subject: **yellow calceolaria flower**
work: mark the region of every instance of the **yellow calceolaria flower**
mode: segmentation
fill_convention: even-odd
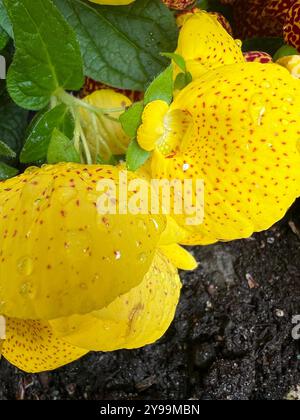
[[[102,115],[100,114],[97,115],[85,108],[81,107],[81,121],[94,163],[99,156],[105,160],[109,160],[112,155],[124,155],[130,142],[130,138],[125,134],[118,120],[120,116],[132,103],[129,98],[122,94],[110,89],[100,89],[82,99],[87,104],[100,109],[111,110]],[[114,111],[119,108],[121,111]]]
[[[155,101],[146,106],[143,116],[143,122],[138,132],[139,145],[147,150],[154,150],[151,165],[152,178],[203,180],[205,185],[204,221],[201,225],[187,226],[183,216],[174,212],[174,219],[187,233],[182,243],[193,245],[211,243],[249,237],[253,232],[265,230],[282,218],[295,199],[300,195],[299,148],[300,137],[299,118],[300,100],[299,93],[300,85],[298,80],[292,77],[287,70],[276,64],[245,63],[240,60],[234,42],[220,25],[215,26],[215,32],[202,33],[202,29],[211,18],[206,14],[197,14],[186,21],[180,36],[178,50],[187,61],[196,79],[179,93],[170,107],[161,101]],[[204,42],[198,42],[203,35]],[[214,20],[209,25],[217,25]]]
[[[120,186],[119,168],[109,166],[73,164],[69,163],[28,169],[23,175],[0,183],[1,214],[0,221],[1,244],[0,249],[1,262],[0,271],[0,338],[3,356],[13,364],[29,373],[54,369],[77,359],[91,350],[110,350],[139,347],[154,342],[163,335],[173,319],[179,296],[181,284],[174,264],[184,268],[194,268],[196,264],[192,257],[177,245],[166,242],[167,222],[165,216],[118,214],[101,214],[98,205],[99,191],[97,191],[98,181],[111,180],[116,186]],[[120,208],[122,200],[108,189],[106,193],[108,202]],[[138,178],[134,173],[127,173],[129,181]]]

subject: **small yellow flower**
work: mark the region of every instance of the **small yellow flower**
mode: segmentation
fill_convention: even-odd
[[[35,372],[54,369],[79,358],[91,350],[105,351],[118,349],[139,347],[157,340],[168,328],[173,318],[178,301],[181,286],[176,267],[192,269],[197,265],[190,255],[174,243],[172,229],[164,216],[121,214],[102,215],[97,209],[99,194],[97,190],[98,181],[111,180],[118,186],[120,168],[108,166],[71,164],[54,165],[41,168],[31,168],[19,177],[0,183],[1,212],[0,225],[1,244],[0,289],[0,339],[2,343],[2,353],[11,363],[28,372]],[[121,206],[121,198],[117,193],[117,199],[106,190],[108,200],[113,199],[117,209]],[[138,176],[128,172],[128,180],[135,180]]]
[[[143,117],[143,123],[138,132],[138,142],[143,147],[152,141],[148,150],[154,149],[151,164],[151,174],[154,179],[204,180],[205,187],[204,222],[200,225],[186,226],[186,215],[172,214],[179,228],[187,230],[186,237],[180,242],[192,245],[213,243],[219,240],[232,240],[251,236],[253,232],[265,230],[283,217],[289,207],[300,194],[300,163],[299,144],[300,140],[299,119],[300,100],[299,95],[300,83],[283,68],[275,64],[245,63],[238,46],[222,27],[217,25],[207,14],[198,14],[189,18],[184,25],[179,40],[178,52],[185,58],[195,80],[180,92],[161,119],[157,121],[156,102],[150,104]],[[163,110],[163,105],[159,103],[159,109]],[[165,144],[161,148],[162,138]]]

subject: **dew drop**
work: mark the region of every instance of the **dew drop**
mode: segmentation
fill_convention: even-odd
[[[17,270],[19,273],[20,274],[24,276],[29,276],[32,274],[33,270],[33,260],[29,257],[25,256],[25,257],[19,259],[19,260],[17,264]]]
[[[271,83],[267,81],[263,81],[261,85],[262,88],[266,89],[270,89],[271,87]]]
[[[25,282],[20,286],[20,290],[19,291],[21,296],[24,297],[28,297],[32,299],[35,297],[35,291],[32,283],[30,282]]]
[[[112,217],[110,217],[106,215],[100,215],[100,213],[97,217],[97,225],[98,229],[104,232],[108,232],[112,230],[114,226]]]
[[[190,166],[188,163],[184,163],[186,164],[183,164],[182,168],[183,172],[187,172],[189,170]]]
[[[146,253],[142,253],[138,255],[138,261],[140,264],[144,264],[147,260],[147,255]]]
[[[63,206],[67,205],[70,201],[74,200],[77,196],[77,192],[75,188],[61,187],[58,191],[58,199]]]
[[[92,282],[93,284],[97,283],[100,279],[100,275],[98,274],[96,274],[93,278]]]
[[[40,167],[46,172],[50,172],[49,171],[53,170],[53,166],[51,165],[45,164]]]
[[[116,251],[114,252],[115,258],[116,260],[120,260],[122,256],[121,251]]]
[[[146,221],[142,218],[138,218],[136,222],[136,224],[138,228],[139,229],[145,231],[147,231],[147,226]]]
[[[79,255],[83,255],[88,256],[90,252],[88,252],[91,248],[91,242],[90,235],[86,232],[76,231],[72,231],[67,233],[66,238],[65,247],[68,253],[72,254],[74,257],[78,257]]]
[[[287,96],[283,99],[286,101],[290,103],[293,103],[294,101],[294,97],[292,96]]]
[[[33,174],[39,171],[39,168],[34,166],[30,166],[32,167],[28,167],[25,171],[26,174]]]
[[[262,123],[262,119],[266,112],[266,108],[264,102],[258,93],[252,97],[252,98],[251,102],[249,106],[249,113],[252,120],[255,125],[256,123],[259,127]]]

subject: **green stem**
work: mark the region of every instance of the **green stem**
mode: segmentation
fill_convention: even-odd
[[[111,108],[105,108],[105,109],[94,106],[78,98],[77,98],[63,90],[64,89],[59,89],[55,95],[59,100],[67,105],[71,106],[75,106],[79,107],[84,108],[96,114],[98,114],[106,117],[115,121],[120,121],[110,116],[106,114],[117,112],[122,112],[124,111],[124,107]]]

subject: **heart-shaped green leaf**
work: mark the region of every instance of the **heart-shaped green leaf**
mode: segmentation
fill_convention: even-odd
[[[80,48],[73,30],[61,15],[51,0],[3,0],[11,22],[13,26],[16,50],[14,60],[9,70],[7,80],[8,91],[15,102],[24,108],[34,110],[40,110],[48,104],[51,97],[59,88],[74,90],[80,89],[83,83],[83,67]]]

